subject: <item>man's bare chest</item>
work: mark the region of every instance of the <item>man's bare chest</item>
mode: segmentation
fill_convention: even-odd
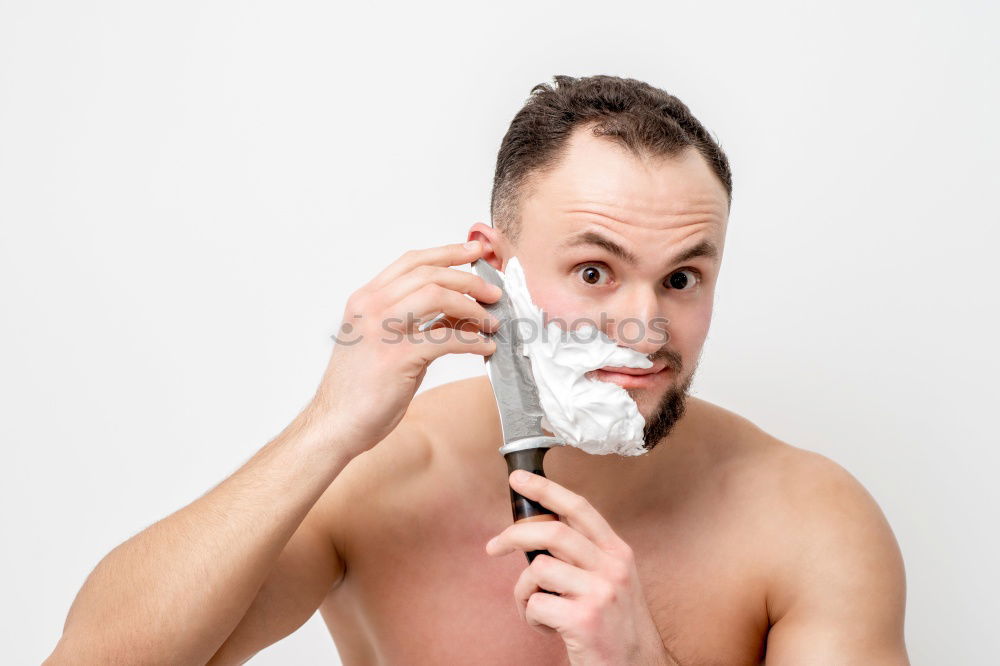
[[[347,665],[352,652],[369,656],[357,663],[467,663],[500,664],[523,663],[565,664],[565,650],[559,635],[543,635],[528,626],[518,614],[513,595],[514,584],[528,563],[520,553],[493,559],[484,552],[485,542],[510,523],[505,511],[484,511],[452,514],[447,521],[439,514],[384,521],[381,528],[352,536],[346,578],[325,603],[322,611]],[[633,547],[649,607],[667,648],[684,664],[758,664],[767,628],[763,583],[740,557],[748,551],[721,533],[693,532],[645,522],[617,526],[622,537]]]

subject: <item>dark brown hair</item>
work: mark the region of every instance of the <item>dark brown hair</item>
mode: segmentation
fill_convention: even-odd
[[[728,160],[718,143],[677,97],[636,79],[600,75],[578,78],[558,74],[553,77],[555,85],[544,83],[533,86],[529,97],[513,119],[499,149],[491,198],[491,216],[494,227],[502,230],[515,244],[519,234],[520,198],[529,177],[555,167],[561,155],[563,147],[573,130],[580,125],[593,124],[594,136],[604,136],[621,144],[638,157],[673,157],[692,146],[700,153],[724,186],[730,205],[732,196],[732,178]]]

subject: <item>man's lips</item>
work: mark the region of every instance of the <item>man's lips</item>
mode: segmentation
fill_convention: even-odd
[[[654,374],[663,370],[666,366],[666,362],[659,362],[648,368],[638,368],[624,367],[606,366],[598,370],[614,373],[631,375],[636,376]]]
[[[625,389],[640,389],[654,387],[666,377],[670,376],[671,372],[665,363],[656,363],[653,367],[644,369],[638,368],[617,367],[609,366],[592,371],[592,378],[601,381],[606,381],[616,384]]]

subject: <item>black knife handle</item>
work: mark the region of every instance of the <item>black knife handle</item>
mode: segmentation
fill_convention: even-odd
[[[535,520],[558,520],[557,514],[535,501],[525,497],[510,487],[512,511],[515,522]],[[543,458],[549,447],[541,447],[510,452],[505,455],[509,474],[516,470],[525,470],[544,477]],[[525,552],[529,563],[539,554],[551,555],[546,549]]]

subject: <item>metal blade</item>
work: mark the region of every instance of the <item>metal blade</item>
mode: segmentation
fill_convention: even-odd
[[[505,289],[500,299],[494,303],[479,303],[491,314],[501,321],[501,326],[491,337],[496,341],[496,351],[486,359],[487,371],[499,411],[504,445],[501,449],[503,453],[524,448],[559,445],[564,443],[544,431],[540,422],[544,414],[541,406],[529,359],[523,355],[523,348],[516,321],[517,315]],[[487,282],[504,289],[500,274],[484,259],[477,259],[472,265],[477,274]]]

